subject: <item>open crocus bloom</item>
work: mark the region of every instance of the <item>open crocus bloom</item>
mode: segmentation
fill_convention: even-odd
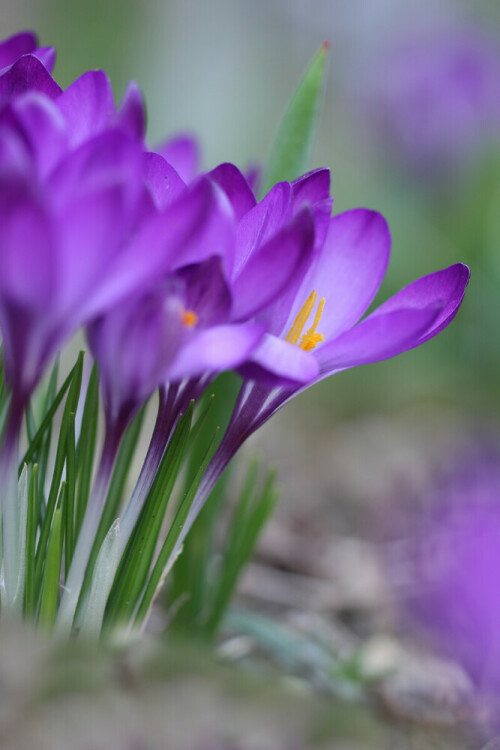
[[[390,250],[390,236],[386,222],[377,212],[361,209],[356,209],[333,217],[330,221],[326,240],[295,292],[275,306],[267,307],[265,319],[269,333],[255,352],[245,373],[248,378],[257,379],[276,372],[275,360],[280,358],[285,378],[288,360],[298,366],[299,361],[314,360],[318,366],[314,382],[344,369],[389,358],[418,345],[435,335],[452,320],[461,302],[469,276],[468,268],[460,264],[422,278],[401,291],[360,322],[358,322],[375,297],[387,268]],[[279,392],[286,401],[291,394],[285,387]]]
[[[331,218],[325,242],[297,286],[258,317],[266,323],[268,332],[241,371],[245,379],[227,431],[205,474],[178,543],[179,546],[224,469],[243,442],[289,400],[311,384],[345,369],[390,358],[419,345],[436,335],[451,322],[461,304],[469,276],[469,270],[464,264],[457,264],[417,280],[393,296],[368,316],[358,322],[374,298],[385,274],[389,258],[390,236],[385,219],[375,212],[358,208]],[[290,383],[289,374],[311,367],[315,368],[315,375],[305,384]]]

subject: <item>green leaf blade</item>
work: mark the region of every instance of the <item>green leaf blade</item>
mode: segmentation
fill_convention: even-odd
[[[292,181],[308,170],[309,166],[317,120],[319,116],[323,88],[326,58],[329,45],[324,43],[310,64],[291,101],[279,128],[272,150],[264,182],[263,194],[267,193],[276,182],[285,181]]]

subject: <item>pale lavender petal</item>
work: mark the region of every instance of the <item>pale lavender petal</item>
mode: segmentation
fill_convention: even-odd
[[[267,304],[276,299],[291,281],[297,268],[301,267],[303,259],[308,257],[314,247],[314,226],[311,210],[306,207],[290,222],[266,243],[259,247],[242,269],[232,284],[233,304],[233,319],[249,318],[254,315]]]
[[[217,373],[229,369],[234,369],[243,363],[260,341],[264,332],[263,327],[257,324],[247,323],[239,325],[222,325],[207,329],[194,336],[181,350],[168,371],[168,378],[173,381],[178,381],[188,377],[195,377],[208,373]]]
[[[330,170],[326,168],[320,168],[303,175],[292,183],[293,199],[294,207],[299,208],[305,201],[311,205],[330,198]]]
[[[166,159],[167,162],[172,165],[181,178],[186,183],[191,182],[198,173],[200,160],[200,152],[198,143],[194,136],[183,134],[174,137],[170,139],[155,150]]]
[[[240,171],[233,164],[225,163],[220,165],[206,175],[219,186],[224,191],[230,202],[234,212],[236,220],[238,221],[255,206],[257,202],[249,186],[247,181]]]
[[[54,80],[43,64],[32,54],[21,56],[0,78],[0,100],[14,97],[31,90],[35,90],[40,92],[53,99],[58,98],[63,91]]]
[[[146,126],[146,120],[143,96],[139,87],[135,82],[130,82],[126,90],[116,117],[119,127],[123,128],[132,136],[140,140],[144,138]]]
[[[25,31],[14,35],[6,39],[0,43],[0,70],[11,65],[19,58],[23,55],[34,52],[37,46],[37,38],[35,33],[29,31]]]
[[[236,255],[234,271],[235,275],[239,274],[242,268],[252,255],[255,249],[269,240],[283,225],[292,215],[291,193],[292,189],[290,183],[282,182],[275,185],[262,201],[244,216],[238,225],[236,239]]]
[[[421,342],[421,338],[442,312],[440,307],[434,304],[427,308],[417,309],[400,309],[378,315],[371,315],[353,328],[318,348],[314,353],[319,363],[322,378],[337,371],[390,358],[416,346]]]
[[[85,141],[101,132],[114,116],[115,112],[112,89],[108,78],[104,71],[88,71],[70,85],[58,99],[58,106],[67,123],[70,144],[74,149]]]
[[[158,154],[154,153],[147,153],[144,157],[145,170],[144,179],[155,204],[158,209],[162,210],[172,203],[178,198],[185,188],[185,184],[181,179],[173,167],[162,157]]]
[[[447,268],[428,275],[417,280],[401,290],[375,310],[370,317],[375,316],[403,308],[409,308],[420,309],[435,304],[441,305],[441,310],[430,329],[423,334],[419,344],[433,337],[449,324],[456,314],[461,304],[470,275],[469,269],[465,264],[457,263]]]
[[[284,385],[309,383],[315,379],[319,373],[318,363],[313,355],[291,344],[284,340],[267,333],[251,355],[241,370],[245,377],[257,380],[279,381],[279,383]]]
[[[390,252],[390,236],[388,227],[384,218],[376,212],[363,209],[355,209],[332,217],[326,239],[317,261],[306,276],[288,320],[284,328],[285,333],[290,328],[297,314],[312,290],[316,291],[319,298],[325,297],[324,311],[318,329],[327,340],[352,327],[366,310],[376,295],[387,268]],[[314,316],[314,310],[311,314],[311,321]]]

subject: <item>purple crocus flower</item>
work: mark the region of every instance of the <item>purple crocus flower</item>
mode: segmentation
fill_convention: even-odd
[[[99,362],[108,415],[118,415],[138,407],[138,396],[151,393],[155,385],[168,384],[166,390],[161,389],[158,415],[152,439],[140,476],[121,522],[120,543],[125,546],[140,511],[176,420],[192,398],[197,398],[215,376],[224,369],[234,369],[252,361],[253,354],[267,329],[266,310],[274,308],[298,286],[324,238],[331,209],[328,170],[318,170],[292,183],[280,183],[258,204],[244,177],[233,165],[224,164],[206,175],[217,191],[229,203],[235,225],[235,237],[231,251],[200,264],[179,267],[167,276],[150,296],[137,298],[132,311],[123,306],[95,323],[89,328],[89,340]],[[318,375],[317,363],[297,348],[291,352],[285,373],[281,356],[267,359],[268,368],[282,381],[299,387]],[[144,347],[151,339],[138,331],[152,315],[154,322],[149,332],[164,337],[153,347]],[[114,355],[109,345],[117,330],[122,331],[120,353]],[[158,156],[151,167],[165,170],[165,164]],[[124,332],[137,330],[137,337],[128,338]],[[123,368],[116,366],[117,360],[132,364]],[[153,185],[164,185],[163,179],[151,179]],[[129,323],[134,316],[138,327]]]
[[[244,178],[233,165],[224,164],[206,176],[233,223],[235,235],[227,242],[221,244],[221,225],[216,225],[216,236],[207,237],[205,245],[214,254],[218,243],[219,253],[205,260],[185,254],[181,248],[171,260],[171,267],[154,288],[125,302],[97,320],[89,328],[89,342],[99,363],[108,417],[113,421],[125,419],[162,383],[178,384],[190,380],[191,388],[183,388],[183,402],[199,393],[199,378],[205,383],[224,369],[233,369],[248,361],[266,329],[266,321],[257,319],[298,281],[316,251],[316,246],[324,233],[324,212],[330,213],[331,199],[319,201],[323,209],[302,207],[303,185],[278,184],[259,205]],[[178,174],[160,155],[148,154],[148,183],[155,206],[160,208],[176,194],[185,190]],[[288,376],[292,382],[305,382],[316,374],[316,364],[308,358],[300,371],[289,367]],[[321,180],[328,193],[328,174],[324,169]],[[306,180],[317,181],[316,175]]]
[[[414,169],[423,174],[438,175],[461,166],[498,132],[500,121],[500,49],[496,41],[483,31],[469,28],[442,30],[408,35],[386,54],[369,79],[370,123],[384,135],[386,143]]]
[[[228,463],[245,440],[289,400],[311,384],[343,370],[389,358],[420,345],[437,334],[451,322],[461,304],[469,276],[469,269],[460,263],[417,280],[389,299],[368,316],[358,322],[374,298],[385,273],[389,258],[390,238],[386,221],[374,211],[358,209],[335,216],[330,220],[327,237],[313,264],[307,268],[301,280],[259,317],[266,322],[268,332],[242,369],[245,379],[227,431],[205,474],[171,559],[175,557],[190,527]],[[311,366],[316,372],[305,386],[290,384],[289,371],[295,374]]]

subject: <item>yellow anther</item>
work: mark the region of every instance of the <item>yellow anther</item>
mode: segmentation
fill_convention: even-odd
[[[180,314],[181,322],[184,327],[191,328],[195,326],[198,321],[198,315],[192,310],[182,310]]]
[[[320,333],[316,331],[316,329],[320,321],[325,303],[325,298],[321,298],[319,302],[315,317],[312,326],[308,329],[306,333],[302,335],[301,342],[299,345],[300,348],[307,351],[314,349],[318,343],[324,341],[325,337]]]
[[[298,341],[304,327],[313,309],[317,299],[317,293],[313,290],[301,308],[286,338],[286,341],[295,345]]]
[[[285,340],[294,345],[298,344],[300,348],[306,351],[310,351],[316,347],[318,343],[324,341],[324,336],[316,330],[320,322],[325,303],[325,298],[321,298],[319,302],[312,326],[309,328],[305,334],[301,335],[304,328],[317,300],[317,292],[313,290],[301,308]]]

